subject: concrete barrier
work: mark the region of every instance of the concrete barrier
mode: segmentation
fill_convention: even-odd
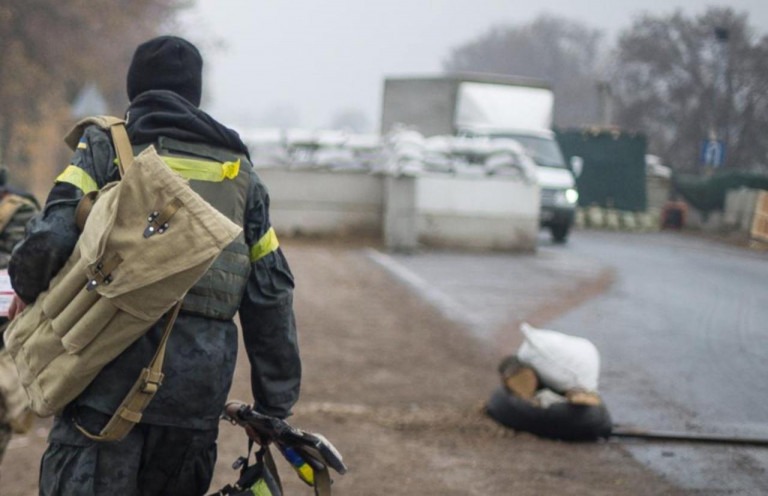
[[[743,188],[727,190],[726,195],[723,216],[723,223],[726,228],[735,229],[744,232],[749,232],[752,226],[757,200],[760,190],[741,187]]]
[[[358,234],[380,236],[389,250],[416,250],[419,246],[516,251],[535,251],[538,228],[539,186],[514,177],[478,175],[456,175],[441,173],[426,173],[412,176],[379,174],[362,171],[294,169],[279,167],[256,169],[267,186],[271,200],[270,210],[272,223],[280,235],[322,235],[326,236]]]
[[[272,224],[279,233],[290,235],[333,235],[357,233],[367,235],[381,235],[384,207],[384,177],[360,171],[307,170],[283,168],[261,168],[256,171],[267,186],[271,198],[270,212]]]
[[[416,209],[418,220],[419,242],[433,246],[460,246],[472,248],[513,251],[534,251],[537,241],[539,206],[539,186],[504,177],[425,175],[416,178]]]

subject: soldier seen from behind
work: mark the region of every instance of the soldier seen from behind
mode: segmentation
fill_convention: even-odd
[[[40,495],[187,496],[204,495],[210,484],[217,454],[216,445],[219,421],[233,378],[238,342],[235,314],[239,314],[247,355],[251,365],[251,382],[255,409],[265,414],[285,419],[299,396],[301,368],[293,308],[293,277],[270,222],[268,192],[251,166],[248,150],[237,134],[198,108],[201,100],[203,59],[195,46],[176,36],[160,36],[138,46],[127,74],[127,91],[130,103],[125,115],[127,131],[135,154],[152,144],[168,166],[189,180],[190,187],[228,218],[243,228],[243,233],[228,246],[186,296],[170,336],[165,357],[163,383],[136,427],[120,442],[92,441],[77,429],[77,424],[92,433],[101,431],[157,348],[165,321],[160,321],[104,368],[89,386],[55,418],[40,469]],[[72,253],[79,235],[74,214],[81,197],[119,179],[114,146],[108,133],[95,126],[86,128],[71,162],[57,178],[41,214],[30,223],[28,235],[15,249],[8,269],[17,295],[11,316],[36,300]],[[178,246],[179,251],[194,247]]]

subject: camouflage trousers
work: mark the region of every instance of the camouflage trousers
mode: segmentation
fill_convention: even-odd
[[[2,462],[5,452],[9,443],[11,439],[12,433],[10,425],[5,423],[0,423],[0,462]]]
[[[5,453],[8,445],[11,439],[12,434],[12,430],[10,424],[0,421],[0,461],[1,463]],[[7,410],[4,398],[0,394],[0,419],[6,418],[7,414]]]
[[[216,440],[219,430],[196,430],[155,425],[139,424],[120,442],[96,442],[87,438],[77,430],[74,420],[91,432],[98,432],[110,417],[85,407],[75,413],[68,408],[62,416],[56,416],[48,439],[49,445],[41,460],[39,491],[40,496],[96,496],[109,495],[132,496],[189,496],[204,495],[209,488],[216,459]]]

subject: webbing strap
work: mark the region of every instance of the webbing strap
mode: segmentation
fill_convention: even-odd
[[[329,472],[327,466],[323,465],[323,469],[319,470],[314,470],[314,490],[316,496],[331,496],[331,480]]]
[[[118,441],[124,438],[136,424],[140,423],[144,411],[158,390],[162,382],[163,376],[162,370],[167,341],[181,307],[181,300],[173,308],[170,313],[160,342],[154,356],[148,365],[142,371],[129,392],[124,398],[117,410],[99,434],[92,434],[75,421],[75,425],[80,432],[89,439],[102,442],[109,441]]]
[[[76,135],[79,140],[78,129],[81,136],[84,126],[91,124],[95,124],[109,129],[115,149],[118,161],[118,168],[121,179],[123,177],[127,168],[132,165],[134,158],[132,147],[125,126],[125,121],[121,119],[109,116],[99,116],[101,117],[88,118],[81,121],[67,138],[67,142],[71,145]],[[85,223],[96,200],[96,196],[97,192],[88,192],[81,200],[78,204],[76,211],[76,224],[81,232],[83,230]]]
[[[80,200],[76,208],[75,217],[76,224],[80,232],[83,231],[85,223],[96,200],[98,190],[87,192]]]
[[[65,142],[73,151],[77,149],[79,141],[87,127],[91,125],[96,125],[102,129],[110,131],[118,160],[118,166],[121,177],[133,161],[133,151],[127,133],[124,120],[113,116],[94,116],[85,118],[78,122],[65,138]]]
[[[315,459],[322,468],[315,468],[313,465],[314,479],[314,491],[316,496],[331,496],[331,485],[332,483],[328,466],[323,457],[318,450],[304,445],[301,449],[305,454]]]
[[[126,170],[129,168],[133,161],[134,157],[132,148],[125,126],[125,122],[121,120],[114,122],[109,127],[118,160],[118,167],[121,178],[124,176]]]
[[[319,469],[313,468],[314,476],[314,492],[316,496],[331,496],[331,485],[332,483],[327,465],[322,464],[323,468]],[[272,474],[276,484],[280,490],[280,494],[284,494],[282,485],[277,468],[276,464],[268,445],[264,447],[264,462],[268,470]]]
[[[265,446],[264,461],[267,468],[273,477],[275,483],[279,489],[281,495],[284,494],[282,484],[277,468],[276,464],[270,449],[268,445]]]

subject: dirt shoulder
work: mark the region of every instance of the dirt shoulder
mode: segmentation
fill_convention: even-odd
[[[670,495],[685,494],[639,465],[616,443],[567,443],[543,440],[502,428],[481,413],[482,404],[499,382],[494,368],[504,352],[474,340],[467,332],[445,318],[365,256],[364,249],[327,243],[284,241],[284,248],[297,278],[296,305],[305,375],[302,397],[290,422],[299,427],[324,434],[341,450],[350,472],[336,480],[334,495],[387,495],[400,493],[422,495]],[[37,470],[48,421],[40,420],[34,433],[14,439],[1,468],[0,493],[4,496],[30,496],[36,493]],[[245,450],[246,441],[241,429],[222,424],[218,464],[212,490],[234,480],[231,462]],[[231,398],[249,398],[247,361],[240,359]],[[312,494],[280,459],[279,464],[288,495]],[[543,311],[533,320],[545,320]]]

